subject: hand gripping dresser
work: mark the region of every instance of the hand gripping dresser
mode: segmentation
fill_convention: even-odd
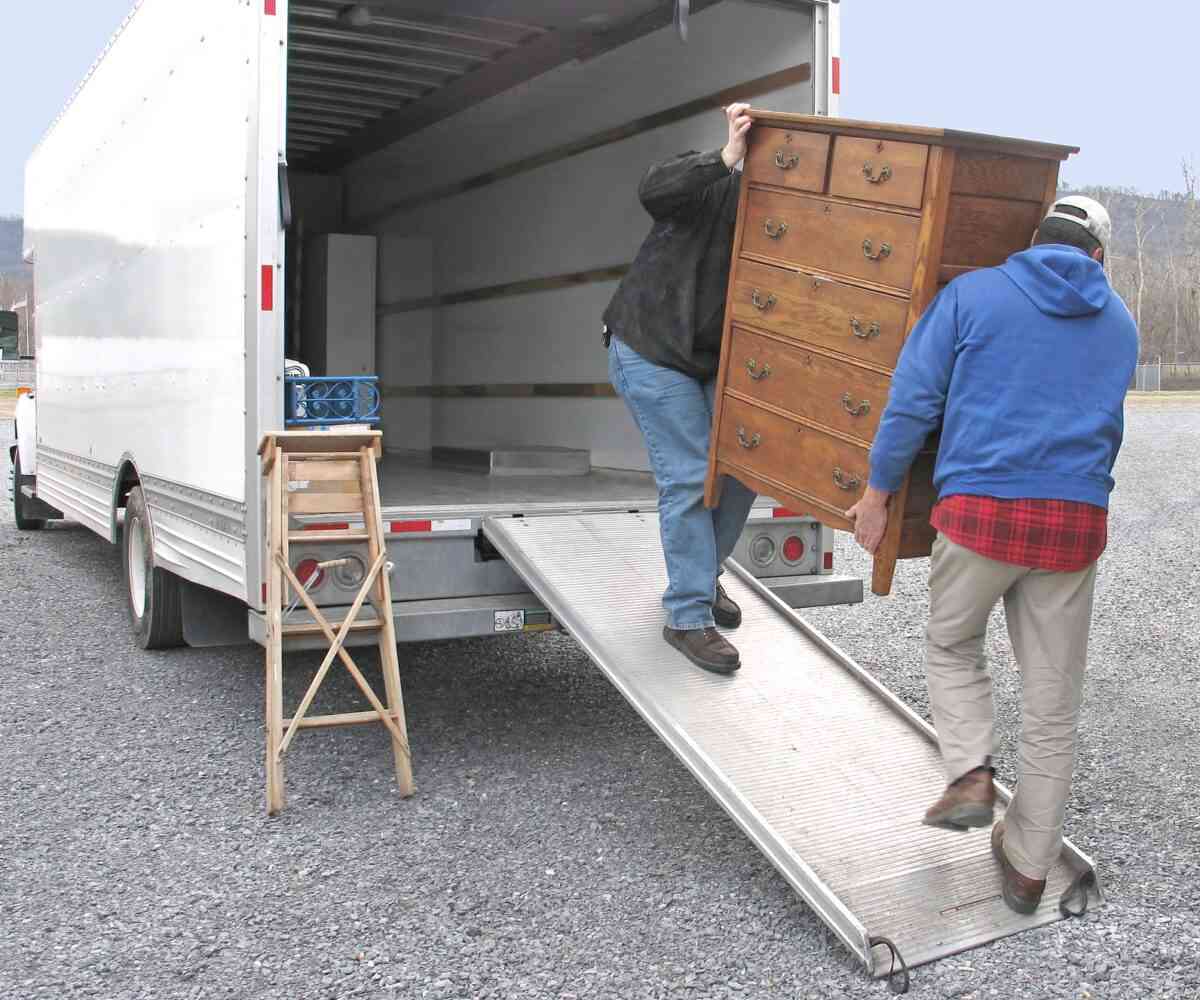
[[[710,507],[719,500],[721,476],[730,474],[755,490],[837,529],[853,530],[844,512],[861,497],[869,478],[868,451],[888,396],[890,378],[906,336],[942,285],[968,270],[996,265],[1028,245],[1057,188],[1060,165],[1076,148],[953,131],[754,111],[743,175],[722,349],[706,497]],[[889,594],[896,560],[929,555],[935,533],[928,522],[936,496],[931,482],[937,441],[931,440],[916,460],[903,487],[892,499],[887,533],[875,557],[872,591]]]

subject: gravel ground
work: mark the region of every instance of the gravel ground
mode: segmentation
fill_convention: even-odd
[[[888,996],[815,918],[564,635],[405,646],[402,659],[420,795],[404,803],[390,780],[390,750],[381,732],[362,728],[306,735],[289,756],[289,809],[272,821],[263,814],[262,655],[256,648],[145,654],[131,645],[125,624],[118,553],[78,526],[20,535],[6,512],[0,522],[2,682],[0,712],[0,996],[136,998],[508,998],[776,997],[789,999]],[[1200,403],[1133,408],[1114,501],[1111,546],[1100,575],[1080,760],[1068,820],[1069,835],[1098,859],[1109,902],[1086,917],[1012,938],[915,971],[911,996],[980,1000],[987,998],[1200,998],[1200,819],[1191,789],[1200,711],[1198,533]],[[923,563],[902,565],[893,597],[808,615],[923,714],[928,712],[919,652],[926,606]],[[990,641],[1010,762],[1018,693],[1011,655],[999,619]],[[304,657],[286,681],[293,705],[316,659]],[[344,706],[352,694],[343,672],[331,674],[330,694]],[[842,543],[840,569],[865,573],[866,562]]]

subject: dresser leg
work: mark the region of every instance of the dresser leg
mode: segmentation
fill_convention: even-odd
[[[724,476],[718,471],[711,469],[706,481],[704,499],[705,507],[712,510],[719,506],[723,490]]]
[[[894,548],[887,552],[883,551],[887,542],[887,538],[874,557],[871,590],[876,596],[887,596],[890,592],[896,566],[897,558]]]

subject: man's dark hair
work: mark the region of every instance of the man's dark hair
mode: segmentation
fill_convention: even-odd
[[[1068,245],[1082,250],[1091,256],[1102,244],[1082,226],[1067,219],[1052,217],[1043,220],[1038,227],[1033,245],[1048,244]]]

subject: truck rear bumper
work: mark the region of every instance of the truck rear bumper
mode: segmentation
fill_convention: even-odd
[[[528,592],[460,598],[393,602],[393,616],[398,643],[415,642],[556,630],[558,626],[535,595]],[[863,580],[853,577],[827,575],[767,578],[761,581],[793,608],[802,608],[862,602]],[[290,637],[284,645],[287,650],[326,649],[329,645],[322,635]],[[265,646],[266,622],[264,613],[251,610],[248,614],[249,635],[254,642]],[[374,645],[376,640],[372,632],[353,632],[347,637],[346,646]],[[322,610],[335,630],[346,614],[346,607],[329,607]],[[313,618],[300,607],[288,619],[289,624],[310,624]],[[373,613],[365,608],[362,617],[368,620]]]
[[[795,609],[859,603],[863,602],[863,582],[861,578],[841,575],[820,575],[816,576],[762,577],[759,582],[766,586],[787,605]]]

